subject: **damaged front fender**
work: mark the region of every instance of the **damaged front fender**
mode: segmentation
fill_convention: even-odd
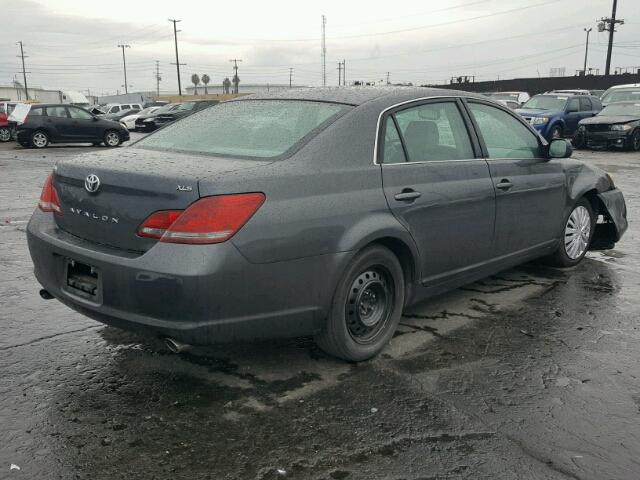
[[[603,211],[599,212],[604,216],[604,223],[597,223],[590,250],[603,250],[613,248],[614,244],[620,239],[627,229],[628,225],[626,204],[622,193],[619,189],[615,188],[614,189],[599,193],[597,195],[603,207]]]

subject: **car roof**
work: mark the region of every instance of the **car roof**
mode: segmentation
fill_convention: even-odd
[[[619,101],[610,103],[606,106],[617,105],[640,105],[640,101],[632,101],[634,100],[628,101]]]
[[[365,86],[361,87],[333,87],[299,88],[270,93],[264,93],[238,98],[232,101],[239,101],[261,99],[272,99],[295,100],[326,102],[347,104],[357,106],[375,100],[383,100],[390,105],[400,102],[415,100],[423,98],[448,96],[446,97],[473,97],[481,99],[487,99],[483,95],[475,93],[455,90],[424,87],[378,87]]]
[[[617,85],[610,87],[610,89],[614,89],[631,88],[640,88],[640,83],[636,83],[634,84],[627,84]]]

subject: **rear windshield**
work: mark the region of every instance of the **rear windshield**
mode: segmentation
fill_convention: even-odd
[[[640,101],[640,86],[635,88],[621,89],[613,90],[607,93],[602,97],[602,101],[606,103],[610,103],[624,101]]]
[[[166,127],[136,143],[136,146],[153,149],[260,159],[278,157],[292,149],[299,143],[311,137],[318,130],[331,122],[351,107],[344,105],[318,102],[287,100],[243,100],[223,103],[211,108],[205,109],[182,120]]]

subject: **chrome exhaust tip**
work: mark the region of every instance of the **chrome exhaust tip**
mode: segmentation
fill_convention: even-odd
[[[46,290],[44,289],[40,289],[39,292],[40,297],[45,300],[49,300],[54,298],[54,296]]]
[[[164,343],[168,350],[176,354],[184,352],[190,349],[191,345],[176,341],[175,339],[168,337],[164,338]]]

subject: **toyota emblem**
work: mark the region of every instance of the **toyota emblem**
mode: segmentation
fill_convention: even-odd
[[[94,174],[89,174],[86,178],[84,184],[85,188],[89,193],[93,193],[97,192],[100,186],[100,180],[98,176]]]

